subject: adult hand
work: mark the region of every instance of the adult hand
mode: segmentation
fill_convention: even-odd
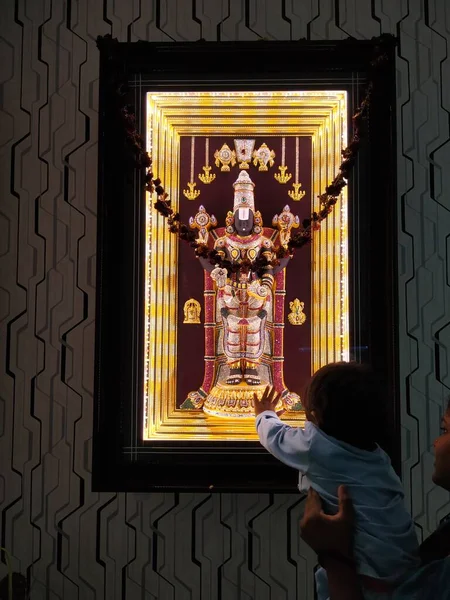
[[[261,400],[258,400],[258,397],[256,393],[254,395],[254,399],[255,417],[265,411],[273,411],[280,415],[284,412],[284,409],[276,411],[276,407],[281,397],[281,393],[277,393],[274,387],[268,386],[265,389]]]
[[[354,508],[345,486],[341,485],[338,489],[338,512],[334,515],[328,515],[323,512],[320,496],[316,491],[310,488],[305,506],[304,514],[300,524],[300,534],[303,540],[318,554],[324,554],[329,553],[338,554],[346,558],[351,558],[353,554]]]

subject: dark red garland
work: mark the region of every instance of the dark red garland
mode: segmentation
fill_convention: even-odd
[[[227,269],[229,273],[241,270],[251,270],[260,274],[269,267],[275,266],[280,258],[293,254],[295,250],[304,246],[312,241],[313,231],[320,229],[320,224],[332,211],[348,179],[357,157],[361,140],[365,132],[364,126],[367,121],[373,90],[372,81],[368,86],[363,100],[352,118],[353,126],[353,133],[350,143],[342,152],[343,161],[335,178],[319,197],[321,208],[319,212],[313,212],[309,219],[304,219],[300,228],[287,244],[287,248],[278,247],[275,260],[269,261],[262,256],[252,263],[244,264],[238,264],[222,259],[217,252],[196,241],[196,233],[181,221],[179,213],[175,213],[171,207],[171,202],[161,183],[160,178],[155,178],[151,170],[152,160],[146,151],[143,139],[136,130],[136,122],[132,107],[128,105],[122,108],[122,116],[124,120],[127,140],[133,152],[133,156],[136,168],[143,168],[147,169],[145,177],[145,190],[151,194],[156,191],[157,199],[153,206],[163,217],[167,218],[170,232],[178,235],[180,239],[189,243],[198,257],[207,258],[211,263]],[[383,47],[384,38],[391,40],[391,36],[381,36],[375,57],[371,64],[373,69],[377,69],[387,61],[387,55]]]

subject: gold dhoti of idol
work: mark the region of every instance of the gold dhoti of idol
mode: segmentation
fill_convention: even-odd
[[[260,400],[267,385],[250,386],[243,382],[238,385],[229,385],[220,383],[214,386],[208,395],[203,407],[203,411],[211,416],[228,417],[234,418],[239,417],[251,417],[255,415],[254,404],[254,395],[255,393],[259,401]],[[277,410],[281,410],[283,406],[281,399],[277,406]]]

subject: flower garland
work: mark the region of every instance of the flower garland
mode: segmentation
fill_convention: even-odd
[[[132,150],[135,166],[139,169],[145,168],[145,190],[151,194],[155,192],[158,197],[153,207],[168,221],[169,231],[175,234],[182,240],[188,242],[195,252],[196,256],[206,258],[213,264],[227,269],[229,273],[233,272],[251,270],[261,275],[265,270],[276,265],[281,258],[293,255],[295,250],[300,248],[311,242],[313,237],[313,232],[320,228],[320,224],[332,211],[348,179],[356,160],[361,141],[365,133],[365,125],[367,121],[373,92],[373,81],[368,84],[363,100],[352,118],[353,128],[353,134],[350,142],[346,148],[342,150],[342,161],[337,174],[331,183],[319,197],[321,208],[318,212],[313,212],[309,218],[303,220],[301,226],[296,234],[289,241],[286,248],[280,246],[275,253],[275,258],[271,261],[264,257],[258,258],[254,262],[246,261],[237,264],[222,258],[214,249],[210,250],[206,245],[199,243],[196,239],[196,233],[180,220],[180,215],[171,208],[171,202],[159,178],[155,178],[152,169],[152,159],[145,150],[144,141],[136,129],[136,121],[132,106],[128,105],[124,106],[121,111],[125,126],[127,140]],[[384,35],[377,38],[378,44],[375,48],[375,56],[371,64],[372,69],[378,69],[387,62],[388,56],[384,47],[386,43],[392,44],[393,36]]]

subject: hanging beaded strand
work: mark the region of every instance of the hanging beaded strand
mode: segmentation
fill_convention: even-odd
[[[189,190],[183,189],[183,195],[190,200],[195,200],[200,194],[200,190],[195,190],[196,184],[194,180],[194,175],[195,153],[195,138],[193,135],[191,138],[191,151],[190,176],[190,180],[187,184]]]
[[[287,166],[285,163],[286,143],[286,138],[282,137],[281,165],[277,166],[281,173],[274,174],[274,178],[281,184],[287,183],[291,178],[293,174],[287,173],[286,174]]]
[[[305,191],[298,189],[303,185],[299,181],[299,139],[298,135],[295,139],[295,181],[293,184],[293,190],[288,191],[288,194],[291,199],[295,201],[300,201],[305,195]]]
[[[216,175],[210,173],[212,167],[209,164],[209,140],[208,136],[205,140],[205,164],[202,168],[204,172],[203,174],[199,174],[198,177],[204,184],[210,184],[216,177]]]

